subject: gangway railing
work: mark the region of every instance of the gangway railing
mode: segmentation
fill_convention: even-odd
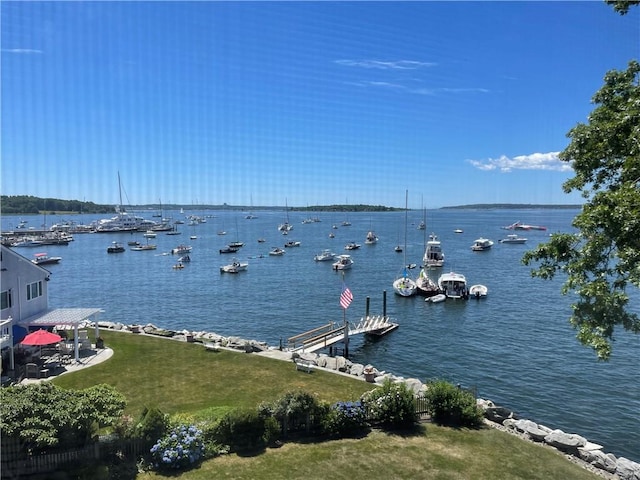
[[[400,326],[387,316],[378,315],[372,316],[362,317],[357,324],[348,323],[347,334],[345,337],[345,325],[336,327],[337,323],[333,322],[295,336],[288,339],[288,346],[290,350],[300,352],[312,352],[326,348],[345,339],[354,335],[370,333],[370,334],[383,335]]]

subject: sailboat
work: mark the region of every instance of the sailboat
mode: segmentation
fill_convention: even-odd
[[[408,203],[408,189],[405,195],[405,229],[404,233],[403,268],[401,276],[396,279],[393,283],[393,287],[396,294],[405,297],[407,297],[415,295],[417,288],[416,282],[409,276],[406,261],[406,249],[407,227]]]
[[[289,231],[293,229],[293,225],[289,224],[288,207],[287,200],[285,200],[285,206],[286,218],[285,222],[281,224],[278,226],[278,230],[282,232],[286,235]]]

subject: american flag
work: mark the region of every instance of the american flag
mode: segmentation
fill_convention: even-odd
[[[342,292],[340,296],[340,304],[343,309],[347,309],[351,303],[353,299],[353,295],[350,289],[344,284],[343,283],[343,287]]]

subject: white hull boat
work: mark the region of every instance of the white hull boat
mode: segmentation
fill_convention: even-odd
[[[436,268],[443,267],[445,257],[441,247],[441,243],[433,232],[429,237],[423,258],[423,264],[425,267]]]
[[[449,272],[441,275],[438,280],[438,286],[441,292],[446,295],[447,298],[468,298],[468,291],[466,283],[466,279],[464,275],[454,272]]]
[[[500,240],[500,243],[507,244],[524,244],[527,240],[527,238],[521,237],[519,235],[515,234],[510,234],[505,238]]]
[[[474,244],[470,247],[474,251],[484,251],[488,250],[493,246],[494,242],[488,239],[481,237],[474,241]]]
[[[354,262],[350,255],[339,255],[336,262],[332,264],[332,266],[334,270],[343,270],[350,269],[352,266]]]
[[[446,296],[445,294],[438,294],[431,297],[429,297],[425,299],[425,302],[434,303],[439,303],[445,301],[447,297]]]
[[[232,263],[224,266],[220,266],[220,273],[238,273],[247,269],[249,263],[237,261],[235,258]]]
[[[314,261],[320,261],[318,262],[327,261],[331,261],[335,258],[335,254],[330,250],[326,249],[314,256]]]
[[[474,285],[469,288],[469,296],[478,299],[486,297],[488,292],[488,288],[484,285],[476,284],[478,285]]]

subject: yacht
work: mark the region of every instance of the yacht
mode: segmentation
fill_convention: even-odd
[[[441,243],[438,238],[434,233],[430,233],[423,259],[423,265],[430,268],[439,267],[443,266],[445,257],[441,247]]]
[[[474,251],[483,251],[488,250],[493,246],[494,242],[488,239],[481,237],[474,241],[474,244],[470,247]]]

